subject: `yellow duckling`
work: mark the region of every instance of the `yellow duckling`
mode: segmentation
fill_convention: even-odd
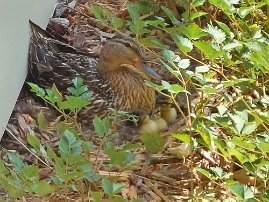
[[[156,122],[151,119],[149,115],[145,115],[141,116],[139,121],[138,124],[138,129],[139,133],[145,134],[146,133],[158,133],[159,129],[159,128]]]
[[[173,105],[170,104],[163,104],[161,107],[161,116],[169,125],[175,123],[177,116],[177,112],[175,108],[171,106]]]
[[[157,124],[159,131],[163,131],[168,129],[168,125],[166,121],[161,115],[161,110],[162,109],[158,108],[153,115],[153,121]]]

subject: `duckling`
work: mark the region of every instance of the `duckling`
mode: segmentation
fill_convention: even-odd
[[[153,121],[157,124],[159,131],[163,131],[168,129],[168,125],[166,121],[161,115],[161,109],[159,108],[157,108],[153,114]]]
[[[161,107],[161,116],[169,125],[175,123],[176,121],[177,116],[177,112],[175,108],[174,107],[173,108],[171,104],[162,104]]]
[[[79,50],[52,37],[51,35],[34,23],[30,22],[31,32],[31,36],[29,50],[29,71],[37,84],[43,87],[51,87],[53,82],[61,92],[65,93],[66,89],[70,86],[72,79],[79,77],[84,80],[84,85],[87,86],[94,96],[87,107],[79,113],[78,118],[86,123],[90,123],[95,115],[102,116],[108,114],[108,108],[129,112],[135,112],[152,113],[155,107],[156,98],[155,91],[144,84],[144,80],[149,80],[158,78],[158,74],[146,64],[138,45],[129,39],[119,38],[109,39],[104,45],[98,58],[94,57],[92,53]]]
[[[139,133],[143,134],[148,133],[158,133],[159,129],[159,128],[156,122],[151,119],[149,115],[145,114],[145,115],[140,116],[140,119],[138,123],[138,129]]]

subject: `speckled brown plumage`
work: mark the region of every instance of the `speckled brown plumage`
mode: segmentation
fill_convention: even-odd
[[[36,83],[43,87],[51,87],[54,82],[62,93],[71,85],[71,80],[76,77],[81,77],[84,81],[84,85],[87,85],[94,95],[90,105],[79,114],[80,118],[86,120],[90,121],[95,114],[100,115],[106,114],[108,108],[113,108],[130,112],[147,113],[152,112],[155,106],[155,91],[144,84],[144,80],[150,80],[150,75],[146,70],[144,62],[139,47],[129,40],[121,39],[114,39],[108,40],[102,49],[100,54],[99,59],[92,53],[78,50],[66,44],[54,39],[46,32],[36,25],[30,22],[31,30],[31,36],[29,52],[29,70]]]

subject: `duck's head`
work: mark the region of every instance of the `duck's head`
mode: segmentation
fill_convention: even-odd
[[[107,41],[101,51],[98,64],[98,72],[102,75],[108,75],[112,73],[116,74],[119,71],[126,71],[134,75],[140,76],[145,79],[160,79],[160,77],[150,66],[146,64],[144,59],[142,56],[141,51],[138,46],[138,45],[129,39],[128,40],[124,39],[112,39]]]

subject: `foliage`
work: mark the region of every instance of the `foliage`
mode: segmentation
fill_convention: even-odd
[[[173,134],[174,139],[190,144],[194,149],[203,148],[218,154],[223,161],[233,164],[236,170],[243,170],[247,175],[256,179],[248,184],[236,179],[227,167],[213,166],[208,167],[198,166],[191,171],[200,173],[229,193],[231,197],[225,201],[269,201],[268,183],[269,179],[269,99],[268,95],[269,83],[269,51],[268,0],[257,1],[197,0],[192,1],[174,0],[175,5],[183,9],[180,18],[176,17],[175,12],[162,1],[139,0],[128,6],[129,18],[121,19],[114,14],[96,5],[92,5],[92,11],[102,24],[119,32],[123,29],[129,29],[133,36],[149,53],[157,57],[161,65],[172,74],[177,82],[172,83],[163,79],[158,85],[147,81],[146,84],[173,101],[185,120],[186,126]],[[133,164],[136,157],[132,151],[142,146],[130,144],[115,147],[111,141],[114,134],[112,128],[113,119],[96,117],[93,123],[99,143],[95,160],[89,159],[89,153],[94,150],[94,144],[80,139],[79,134],[67,127],[63,132],[63,136],[59,142],[58,153],[47,147],[44,154],[44,149],[37,138],[28,135],[28,141],[38,155],[50,162],[54,172],[49,179],[41,180],[38,173],[38,166],[24,164],[19,155],[11,154],[7,155],[8,163],[0,160],[0,184],[11,197],[19,197],[25,193],[45,195],[59,189],[67,190],[71,189],[82,193],[80,186],[83,180],[94,185],[99,184],[103,189],[99,192],[89,190],[89,195],[96,201],[125,201],[117,195],[124,185],[113,178],[99,176],[98,168],[126,168]],[[82,79],[73,80],[74,87],[69,89],[71,96],[62,96],[54,85],[51,89],[43,89],[34,84],[29,84],[33,92],[57,109],[67,119],[75,120],[79,111],[88,104],[92,96],[82,84]],[[145,134],[140,137],[146,148],[151,152],[161,151],[165,143],[161,136],[154,137],[150,134]],[[192,189],[192,199],[218,201],[214,196],[200,196]],[[177,101],[178,96],[186,96],[186,114],[182,111]],[[42,130],[46,130],[47,126],[44,117],[41,113],[38,117],[38,124]],[[102,149],[109,159],[103,164],[97,161]],[[192,99],[192,94],[196,95],[196,99]],[[189,158],[194,161],[193,156]]]
[[[268,155],[269,141],[269,99],[268,95],[269,83],[269,57],[268,0],[249,1],[203,0],[190,1],[174,0],[175,5],[185,8],[180,19],[176,17],[175,12],[169,8],[162,2],[142,0],[128,6],[130,17],[126,24],[138,42],[148,50],[152,48],[157,49],[157,53],[150,50],[159,60],[162,65],[177,79],[178,83],[170,83],[164,80],[159,85],[147,81],[146,84],[174,101],[186,122],[186,128],[173,135],[176,139],[190,143],[196,148],[203,147],[218,153],[228,161],[232,161],[251,176],[255,177],[255,183],[251,185],[243,184],[228,176],[222,168],[203,168],[199,167],[195,169],[216,183],[222,182],[222,186],[233,194],[235,201],[268,201],[269,160]],[[185,95],[186,101],[187,114],[182,112],[176,100],[178,95]],[[196,102],[191,100],[191,94],[197,94]],[[173,41],[174,45],[166,44],[168,40]],[[96,15],[100,20],[104,19]]]

